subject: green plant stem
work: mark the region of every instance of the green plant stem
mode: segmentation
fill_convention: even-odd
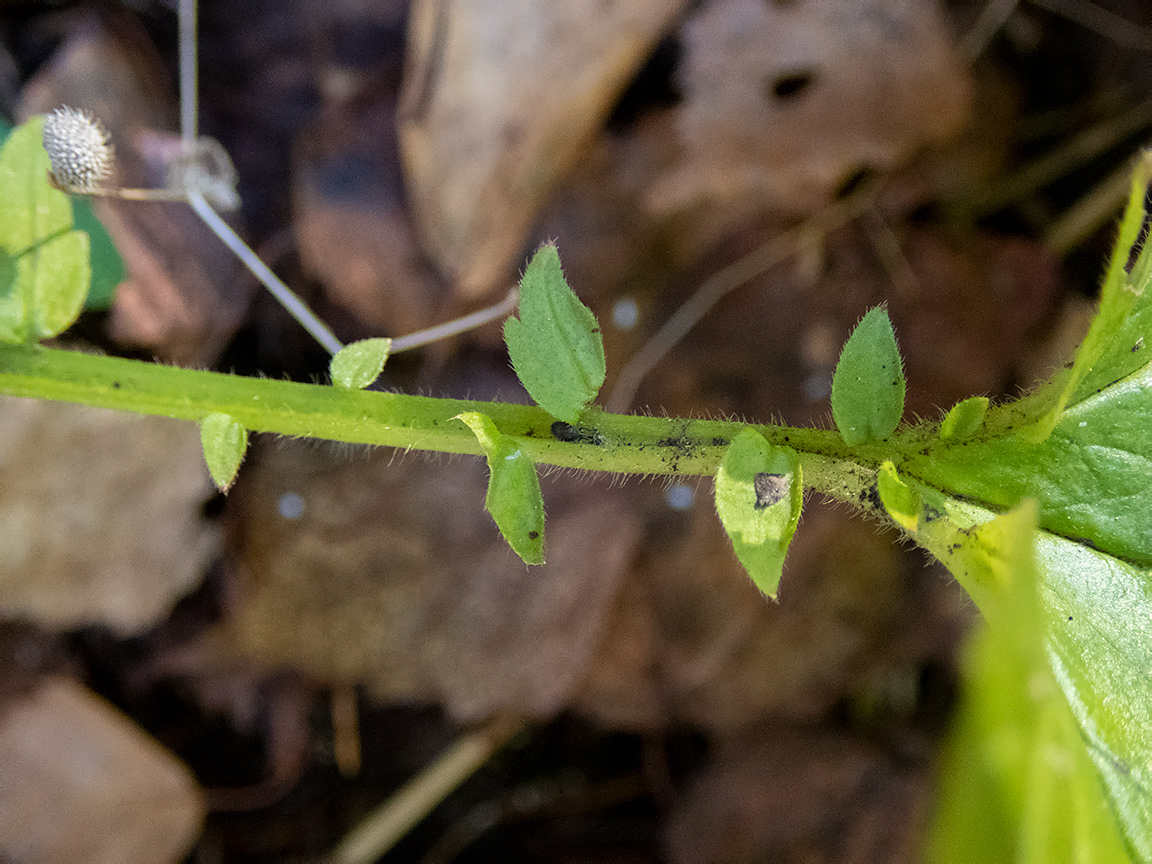
[[[0,393],[76,403],[197,422],[214,411],[229,414],[250,431],[446,453],[481,455],[476,435],[456,416],[469,410],[484,413],[536,463],[575,469],[646,475],[713,475],[728,444],[747,424],[729,421],[609,414],[594,408],[586,414],[585,423],[559,440],[553,432],[554,419],[539,407],[506,403],[445,399],[372,391],[345,391],[329,386],[237,376],[36,346],[0,345]],[[768,425],[753,425],[771,442],[800,452],[805,483],[825,495],[871,510],[876,468],[892,451],[892,446],[848,448],[835,431]]]

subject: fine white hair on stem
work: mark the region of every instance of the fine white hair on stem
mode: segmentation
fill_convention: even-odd
[[[43,127],[43,145],[50,159],[53,178],[64,189],[81,193],[89,193],[98,189],[110,177],[115,157],[107,132],[100,122],[84,111],[64,105],[45,117]]]

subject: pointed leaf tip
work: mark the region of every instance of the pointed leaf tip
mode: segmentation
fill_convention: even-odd
[[[335,354],[330,362],[330,375],[334,385],[343,389],[362,389],[373,383],[380,374],[390,353],[391,340],[386,338],[372,338],[350,343]]]
[[[725,452],[716,476],[715,501],[718,514],[738,558],[757,587],[770,598],[775,599],[787,549],[799,521],[803,498],[803,488],[799,456],[789,448],[775,447],[753,429],[745,429],[739,433]]]
[[[200,437],[205,460],[212,479],[221,492],[227,492],[234,481],[246,453],[248,441],[247,430],[233,417],[224,413],[212,413],[200,420]]]
[[[478,412],[465,412],[456,417],[472,429],[487,459],[490,475],[485,505],[505,540],[526,564],[543,564],[544,527],[545,517],[542,497],[535,465],[511,439],[500,432],[490,417]]]
[[[536,403],[551,415],[575,425],[586,406],[594,399],[605,379],[606,369],[602,337],[595,316],[577,297],[564,278],[558,253],[554,245],[548,244],[541,247],[532,258],[520,283],[519,318],[510,318],[505,322],[504,335],[512,364],[520,381]]]
[[[892,461],[885,461],[879,470],[877,480],[879,497],[890,517],[909,532],[916,533],[921,509],[920,495],[901,480]]]
[[[831,397],[834,421],[845,442],[851,446],[884,439],[895,431],[903,413],[905,393],[905,380],[901,358],[890,319],[885,308],[875,307],[866,314],[845,343],[834,374]]]

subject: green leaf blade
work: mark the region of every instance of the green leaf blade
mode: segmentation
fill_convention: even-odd
[[[877,478],[878,491],[881,502],[891,518],[908,531],[915,533],[919,521],[922,503],[919,494],[901,480],[892,461],[886,461],[882,465]]]
[[[537,565],[544,563],[543,547],[545,514],[538,476],[533,462],[509,437],[500,433],[492,419],[483,413],[466,412],[456,417],[472,429],[487,459],[490,473],[485,506],[508,544],[526,564]]]
[[[234,418],[228,414],[216,412],[208,415],[200,421],[200,435],[203,454],[212,479],[219,490],[226,493],[231,487],[238,473],[239,468],[246,454],[248,442],[248,431]]]
[[[941,424],[940,431],[940,437],[945,440],[961,441],[970,438],[978,432],[983,425],[989,406],[989,399],[985,397],[972,397],[958,402],[946,415]]]
[[[594,315],[576,296],[565,280],[556,246],[547,243],[537,251],[526,269],[520,285],[519,319],[510,318],[505,322],[504,334],[512,364],[522,384],[536,403],[554,417],[574,425],[587,405],[594,399],[605,379],[606,369],[602,338]]]
[[[81,311],[89,289],[91,276],[88,234],[72,230],[74,213],[68,196],[52,187],[46,179],[51,164],[41,142],[43,117],[34,118],[11,132],[0,149],[0,254],[0,338],[10,342],[34,341],[56,335],[71,325]]]
[[[391,340],[386,338],[372,338],[358,341],[345,346],[332,357],[329,368],[332,381],[335,386],[349,390],[363,389],[373,383],[381,373],[391,350]]]
[[[901,358],[890,319],[885,309],[877,307],[869,311],[856,327],[843,347],[833,378],[831,401],[834,421],[845,442],[851,446],[882,440],[895,432],[903,413],[906,386]]]
[[[82,311],[89,288],[91,272],[89,261],[89,236],[83,231],[70,231],[44,242],[19,258],[16,290],[31,299],[30,307],[29,338],[37,341],[57,335],[69,327]]]
[[[1141,861],[1152,861],[1152,570],[1132,565],[1063,538],[1041,532],[1036,546],[1041,570],[1040,590],[1047,623],[1049,660],[1078,725],[1079,732],[1096,767],[1129,843]]]
[[[1124,862],[1130,860],[1121,828],[1101,792],[1100,777],[1067,700],[1046,660],[1053,617],[1044,596],[1046,556],[1035,544],[1036,505],[1032,503],[978,526],[979,542],[968,546],[970,567],[987,570],[983,578],[1000,586],[988,624],[974,637],[966,653],[966,684],[943,757],[941,792],[929,844],[929,861],[997,860]]]
[[[0,247],[15,258],[52,236],[70,230],[73,226],[72,205],[67,195],[51,186],[46,179],[52,165],[42,145],[43,117],[35,117],[11,131],[0,151],[0,190],[5,204],[0,209]]]
[[[789,448],[772,446],[762,435],[750,428],[739,433],[725,452],[716,476],[715,501],[718,514],[738,558],[754,583],[768,597],[775,599],[781,578],[786,552],[799,521],[803,500],[803,487],[799,456]]]
[[[1062,692],[1062,708],[1075,734],[1061,734],[1059,749],[1095,766],[1094,785],[1086,780],[1079,768],[1074,776],[1055,778],[1078,795],[1080,810],[1066,821],[1082,823],[1076,844],[1087,843],[1097,833],[1108,839],[1117,832],[1101,821],[1100,810],[1112,814],[1135,860],[1152,861],[1152,682],[1152,572],[1043,530],[1036,532],[1035,559],[1040,627],[1044,636],[1042,647],[1048,669],[1044,670]],[[1004,551],[1013,542],[1012,523],[978,506],[945,497],[926,487],[917,487],[926,501],[925,514],[935,512],[935,518],[923,518],[916,539],[948,566],[988,618],[990,627],[1026,639],[1034,626],[1012,601],[1018,570]],[[1007,822],[1011,833],[1018,829],[1019,813]],[[1112,860],[1101,853],[1099,859],[1088,853],[1077,860]],[[990,729],[972,738],[981,741]],[[977,799],[988,795],[977,789]]]
[[[89,289],[84,304],[85,309],[98,311],[108,309],[114,298],[116,289],[126,276],[124,263],[112,239],[96,215],[91,202],[85,198],[72,201],[75,228],[89,234],[91,276]]]
[[[1096,548],[1143,567],[1152,566],[1152,536],[1147,517],[1152,511],[1152,366],[1146,368],[1066,409],[1059,424],[1042,443],[1033,444],[1020,431],[985,440],[978,437],[962,442],[939,442],[901,464],[902,473],[914,475],[935,488],[999,509],[1013,508],[1025,497],[1036,497],[1040,504],[1041,527],[1060,536],[1089,539]]]

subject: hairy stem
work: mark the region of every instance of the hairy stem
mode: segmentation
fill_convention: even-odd
[[[730,421],[610,414],[592,408],[578,427],[557,422],[539,407],[506,403],[435,398],[374,391],[347,391],[328,386],[236,376],[35,346],[0,345],[0,393],[70,402],[194,421],[214,412],[226,412],[251,431],[458,454],[481,454],[475,434],[456,416],[469,410],[485,413],[538,464],[624,474],[713,475],[729,442],[746,424]],[[753,425],[772,443],[791,447],[800,453],[805,484],[831,497],[869,510],[876,467],[892,448],[847,447],[835,431],[770,425]]]

